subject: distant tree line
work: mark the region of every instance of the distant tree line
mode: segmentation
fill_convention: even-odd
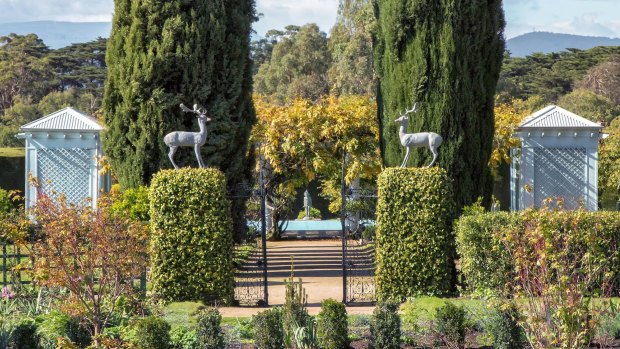
[[[24,35],[11,34],[0,38],[0,147],[19,146],[20,142],[14,137],[20,126],[47,114],[67,106],[72,106],[90,114],[97,114],[101,106],[104,82],[107,74],[105,60],[106,39],[100,38],[91,42],[74,44],[64,48],[54,50],[45,45],[43,41],[34,34]]]

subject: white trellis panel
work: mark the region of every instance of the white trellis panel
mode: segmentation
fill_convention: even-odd
[[[534,152],[534,161],[535,165],[534,172],[534,203],[536,207],[543,207],[545,199],[551,199],[560,198],[564,200],[564,207],[570,209],[576,209],[585,203],[583,201],[587,194],[587,187],[583,184],[587,182],[587,157],[585,148],[536,148]]]
[[[564,208],[571,209],[582,208],[593,211],[598,210],[598,141],[604,136],[600,133],[602,126],[556,106],[549,106],[527,118],[518,129],[517,135],[521,141],[521,149],[512,149],[513,161],[511,168],[511,206],[514,211],[530,207],[542,207],[546,202],[553,205],[559,198],[563,201]]]

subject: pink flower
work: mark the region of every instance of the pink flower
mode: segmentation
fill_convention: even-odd
[[[8,287],[9,286],[6,286],[2,289],[1,298],[10,299],[12,299],[15,295],[12,293]]]

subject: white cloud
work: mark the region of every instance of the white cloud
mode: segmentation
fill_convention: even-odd
[[[593,13],[586,13],[579,16],[573,17],[571,20],[559,21],[533,25],[537,31],[546,31],[579,35],[603,36],[608,37],[619,37],[620,22],[610,22],[600,21],[598,15]]]
[[[257,12],[263,14],[258,23],[254,23],[254,28],[258,35],[262,35],[267,31],[271,29],[283,29],[287,24],[302,25],[308,23],[316,23],[320,27],[322,31],[328,32],[336,20],[338,5],[339,0],[257,0]]]
[[[0,0],[0,22],[13,22],[32,21],[47,20],[70,21],[96,22],[101,21],[111,21],[113,10],[113,0],[75,0],[71,1],[63,0]]]

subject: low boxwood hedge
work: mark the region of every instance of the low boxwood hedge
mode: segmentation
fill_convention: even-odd
[[[230,203],[227,196],[226,179],[223,173],[216,169],[185,169],[177,170],[163,170],[156,174],[152,181],[149,195],[151,224],[153,233],[151,241],[151,273],[154,292],[163,299],[169,301],[197,300],[211,303],[215,301],[230,303],[234,295],[233,238]]]
[[[378,192],[376,244],[377,262],[377,291],[380,299],[396,298],[400,299],[421,294],[434,295],[444,295],[453,291],[455,278],[454,259],[454,238],[452,232],[452,221],[454,214],[452,187],[445,170],[438,168],[388,168],[381,173],[378,180]]]

